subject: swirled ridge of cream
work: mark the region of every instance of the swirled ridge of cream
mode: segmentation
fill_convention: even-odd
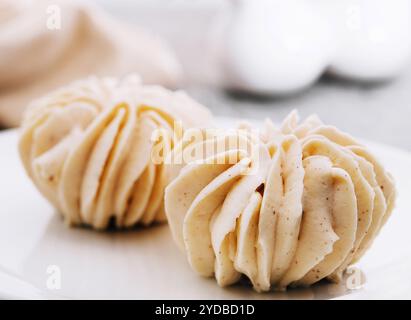
[[[325,278],[338,282],[346,268],[360,259],[370,246],[394,208],[395,189],[392,177],[366,148],[351,137],[334,127],[323,124],[315,115],[299,123],[297,114],[293,111],[284,121],[280,128],[276,128],[267,120],[263,132],[247,135],[237,132],[255,149],[241,148],[238,144],[212,155],[207,155],[207,161],[194,161],[186,163],[166,189],[165,196],[166,213],[174,239],[187,256],[190,265],[200,275],[208,277],[214,276],[221,287],[235,283],[244,275],[250,280],[255,290],[285,289],[289,286],[308,286]],[[232,154],[235,161],[223,162]],[[197,143],[208,144],[212,143],[206,140]],[[193,148],[191,143],[182,148]],[[224,133],[216,139],[223,139]]]
[[[39,190],[58,210],[63,216],[66,222],[73,225],[83,224],[98,229],[105,229],[113,219],[117,227],[129,227],[138,223],[148,225],[155,221],[165,221],[163,197],[166,180],[165,167],[161,155],[166,156],[181,137],[175,134],[174,129],[175,123],[181,123],[183,129],[207,124],[211,118],[209,111],[180,91],[172,92],[157,86],[142,85],[137,77],[131,76],[122,80],[92,77],[75,82],[34,101],[28,108],[22,125],[19,143],[19,152],[26,171]]]

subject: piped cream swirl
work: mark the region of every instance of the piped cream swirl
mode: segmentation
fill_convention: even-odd
[[[221,287],[232,284],[245,275],[257,291],[267,291],[271,288],[283,289],[291,285],[310,285],[324,278],[339,282],[347,267],[359,260],[369,247],[392,212],[395,196],[395,189],[392,177],[369,151],[350,136],[331,126],[325,125],[314,115],[299,123],[297,114],[293,111],[278,130],[268,120],[262,133],[248,141],[258,150],[258,157],[251,157],[246,150],[227,149],[213,156],[223,158],[234,152],[238,155],[236,162],[216,165],[206,161],[188,163],[166,189],[165,200],[166,212],[174,239],[184,251],[192,268],[203,276],[214,276]],[[244,174],[245,167],[259,168],[251,174]]]
[[[175,124],[181,123],[184,128],[206,125],[210,120],[210,114],[207,109],[195,102],[182,92],[172,92],[157,86],[142,85],[137,77],[131,76],[121,81],[111,78],[90,78],[73,83],[34,101],[28,109],[23,125],[19,145],[20,156],[28,174],[42,194],[60,211],[69,224],[86,224],[98,229],[106,228],[113,218],[117,227],[129,227],[139,223],[147,225],[153,221],[164,221],[163,196],[166,180],[165,166],[162,159],[169,153],[180,138],[174,131]]]

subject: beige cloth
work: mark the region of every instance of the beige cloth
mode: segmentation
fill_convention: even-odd
[[[32,99],[73,80],[90,75],[115,76],[136,72],[141,76],[145,83],[154,83],[172,87],[176,86],[180,78],[180,66],[170,49],[159,39],[143,31],[129,28],[107,16],[97,8],[80,4],[74,1],[24,0],[1,0],[0,5],[0,126],[17,126],[20,122],[22,111]],[[61,29],[48,29],[47,24],[54,17],[56,5],[61,15]]]
[[[310,285],[325,278],[338,282],[346,268],[361,258],[391,214],[395,198],[395,187],[391,177],[368,150],[348,135],[333,127],[325,125],[316,117],[310,117],[300,124],[296,112],[285,119],[281,128],[277,129],[268,121],[262,134],[245,134],[239,130],[235,141],[247,139],[248,143],[226,145],[219,153],[206,154],[206,161],[194,158],[183,167],[178,175],[168,186],[165,193],[165,209],[173,237],[186,254],[191,267],[201,275],[216,278],[219,285],[224,286],[237,282],[242,274],[248,277],[257,291],[267,291],[272,287],[284,289],[290,285]],[[223,135],[186,143],[184,136],[180,143],[185,152],[204,149],[199,147],[225,141]],[[177,146],[173,152],[179,151]]]

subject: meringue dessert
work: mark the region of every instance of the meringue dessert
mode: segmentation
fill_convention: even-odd
[[[256,291],[283,290],[290,286],[309,286],[325,278],[335,282],[341,281],[344,271],[363,256],[389,217],[394,206],[395,190],[393,179],[366,147],[336,128],[322,123],[318,117],[312,116],[300,123],[297,113],[293,112],[284,121],[279,129],[267,120],[263,131],[259,133],[249,129],[239,128],[233,132],[223,133],[186,143],[184,137],[170,155],[179,148],[184,151],[203,150],[205,145],[215,145],[230,138],[238,142],[221,148],[216,152],[205,152],[185,163],[176,165],[173,181],[167,186],[165,194],[165,208],[172,234],[176,242],[185,253],[192,268],[199,274],[206,277],[214,276],[221,287],[237,283],[243,275],[249,279]]]
[[[205,125],[212,119],[209,111],[180,91],[172,92],[157,86],[143,85],[136,76],[130,76],[122,80],[93,77],[75,82],[32,102],[27,111],[22,125],[19,143],[19,150],[22,161],[27,173],[41,193],[57,208],[69,225],[87,225],[97,229],[103,229],[114,223],[118,227],[130,227],[136,224],[148,225],[155,221],[165,221],[163,199],[164,189],[167,180],[161,155],[165,157],[182,136],[176,135],[174,125],[180,123],[183,129]]]

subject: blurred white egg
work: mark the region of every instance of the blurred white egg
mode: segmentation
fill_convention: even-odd
[[[236,1],[233,15],[223,39],[223,48],[221,53],[222,67],[224,74],[224,86],[256,93],[275,94],[282,94],[292,92],[306,87],[316,80],[323,72],[331,58],[335,47],[332,34],[327,26],[327,22],[317,9],[317,5],[311,1],[299,0],[262,0],[256,1],[250,0]]]
[[[336,36],[339,40],[339,45],[336,55],[332,60],[330,70],[338,75],[359,80],[379,80],[389,78],[397,75],[408,61],[411,51],[410,0],[347,0],[345,1],[323,1],[322,3],[329,6],[330,14],[335,14],[335,26],[337,30]]]

